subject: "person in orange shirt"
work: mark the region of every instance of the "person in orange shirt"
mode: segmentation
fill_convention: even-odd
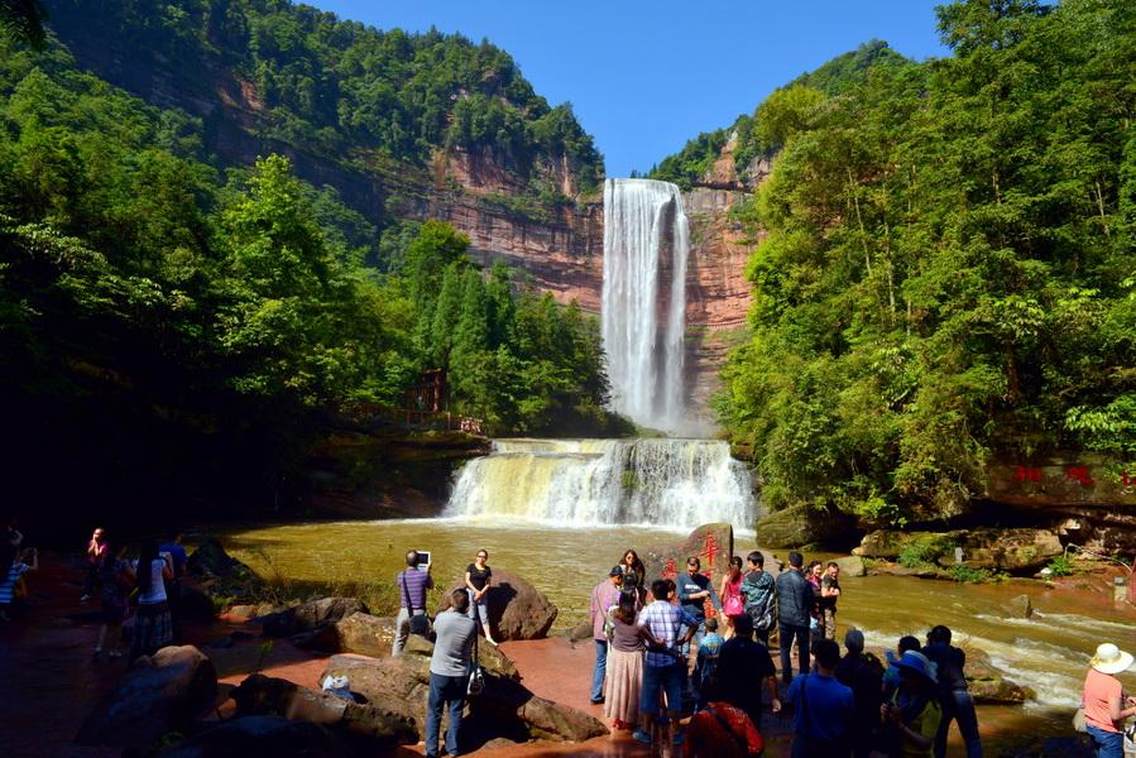
[[[1114,643],[1104,643],[1097,648],[1085,680],[1082,700],[1087,730],[1096,745],[1098,758],[1123,758],[1123,738],[1122,725],[1126,719],[1136,714],[1136,698],[1125,696],[1121,683],[1115,675],[1129,669],[1133,663],[1133,655],[1120,650]]]

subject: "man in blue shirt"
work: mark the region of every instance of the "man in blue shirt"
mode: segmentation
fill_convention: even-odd
[[[813,649],[817,672],[794,678],[787,692],[787,700],[795,706],[792,758],[846,758],[850,751],[850,727],[854,714],[854,699],[852,690],[835,679],[834,670],[840,659],[839,645],[833,640],[818,640]]]

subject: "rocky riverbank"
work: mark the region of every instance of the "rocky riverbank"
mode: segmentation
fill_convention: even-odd
[[[169,755],[213,755],[220,744],[230,751],[287,753],[304,746],[314,753],[420,755],[429,642],[414,639],[405,657],[389,658],[393,621],[354,597],[323,597],[304,602],[275,597],[249,569],[228,556],[217,542],[204,541],[192,557],[194,576],[188,593],[200,613],[182,625],[180,644],[128,670],[121,660],[91,660],[90,653],[98,626],[95,612],[77,604],[81,564],[69,566],[57,556],[45,556],[45,571],[34,578],[32,606],[19,620],[0,629],[6,651],[0,685],[10,705],[12,755],[117,755],[125,748],[160,749]],[[496,650],[481,646],[491,680],[485,697],[472,706],[468,737],[479,755],[646,755],[646,751],[623,732],[608,735],[601,708],[586,702],[593,655],[590,632],[541,638],[559,610],[520,576],[510,576],[507,602],[492,612],[503,621],[511,610],[517,623],[503,623],[502,636],[511,639]],[[1006,677],[991,657],[972,647],[968,651],[971,686],[982,702],[1019,703],[1033,694]],[[667,573],[672,554],[697,553],[711,546],[714,560],[737,550],[727,527],[707,525],[684,540],[642,551],[656,572]],[[768,715],[763,724],[772,757],[788,753],[790,721]],[[345,677],[360,701],[350,702],[319,691],[326,673]],[[998,731],[1018,721],[1001,716],[983,723],[983,733],[1006,740]],[[574,616],[559,621],[559,629],[573,626]],[[210,609],[223,605],[225,612],[215,619]]]

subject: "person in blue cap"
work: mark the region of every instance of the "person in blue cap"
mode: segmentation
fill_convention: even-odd
[[[942,715],[938,697],[937,682],[934,664],[919,651],[906,651],[895,663],[900,673],[900,684],[890,700],[881,706],[881,714],[887,739],[885,752],[890,756],[909,758],[931,758]]]

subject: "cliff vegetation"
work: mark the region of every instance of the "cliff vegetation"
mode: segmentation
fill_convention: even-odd
[[[742,216],[752,231],[768,233],[747,264],[754,295],[747,343],[731,352],[717,409],[732,438],[753,453],[770,506],[831,506],[885,523],[959,514],[984,490],[986,465],[994,458],[1020,460],[1056,450],[1102,451],[1121,461],[1136,458],[1136,246],[1136,5],[1118,0],[1008,1],[964,0],[938,8],[939,32],[953,53],[944,59],[869,66],[837,88],[807,81],[777,92],[756,110],[756,131],[776,154],[773,171]]]

